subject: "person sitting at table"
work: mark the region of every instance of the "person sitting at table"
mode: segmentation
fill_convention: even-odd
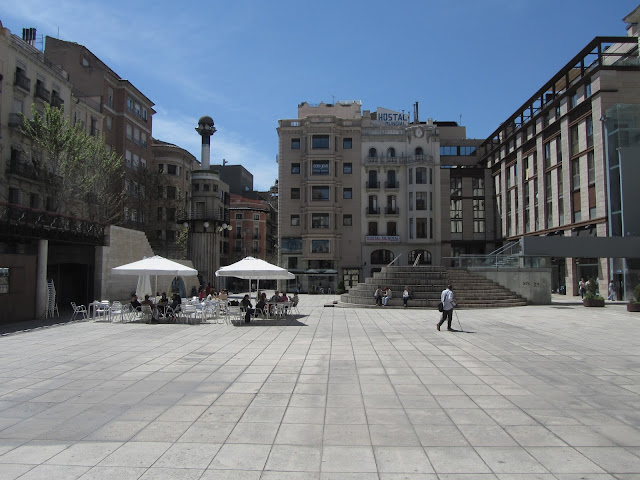
[[[256,312],[264,312],[264,311],[266,304],[267,299],[266,298],[266,293],[262,292],[261,293],[259,299],[256,304]]]
[[[228,300],[228,295],[227,290],[223,289],[220,293],[219,296],[219,300],[225,302]]]
[[[163,292],[162,295],[158,301],[157,306],[158,309],[163,315],[169,303],[169,300],[166,294],[166,292]]]
[[[249,294],[245,294],[241,302],[241,307],[245,312],[245,323],[250,323],[251,313],[252,315],[253,311],[252,305],[250,301]]]
[[[179,294],[175,293],[172,298],[172,302],[170,306],[174,312],[178,311],[180,308],[181,302],[181,298]]]
[[[132,294],[131,303],[130,301],[131,306],[134,310],[139,311],[141,310],[141,304],[138,300],[138,298],[136,294],[134,293]]]
[[[285,292],[283,292],[279,300],[281,302],[286,302],[290,300]]]
[[[293,297],[292,298],[293,306],[295,307],[299,303],[299,299],[298,292],[295,292]]]
[[[198,295],[200,301],[204,301],[202,300],[206,297],[205,292],[203,287],[200,287]]]
[[[276,302],[280,301],[280,294],[278,290],[276,290],[274,294],[270,299],[269,301],[272,302]]]

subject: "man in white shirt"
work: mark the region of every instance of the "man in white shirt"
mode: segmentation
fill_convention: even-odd
[[[444,322],[446,318],[448,322],[448,326],[447,330],[452,332],[451,324],[452,322],[453,310],[455,306],[454,295],[452,290],[452,286],[453,285],[449,284],[446,289],[442,291],[441,296],[441,301],[443,305],[442,317],[440,321],[437,325],[437,330],[440,331],[440,327]]]

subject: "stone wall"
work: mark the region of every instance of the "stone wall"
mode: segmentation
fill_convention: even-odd
[[[474,273],[480,274],[497,283],[520,295],[532,304],[545,305],[551,303],[552,275],[552,268],[544,269],[539,268],[533,269],[521,268],[515,269],[485,270],[473,268]]]
[[[134,262],[155,255],[144,232],[113,226],[107,228],[108,246],[96,248],[96,267],[95,290],[97,299],[128,301],[132,292],[136,290],[138,276],[112,275],[111,269],[121,265]],[[169,289],[173,276],[157,276],[157,291],[169,293]],[[198,278],[194,277],[182,277],[189,295],[193,286],[198,287]],[[191,261],[185,260],[173,260],[179,263],[193,268]],[[151,288],[156,288],[156,277],[151,276]]]

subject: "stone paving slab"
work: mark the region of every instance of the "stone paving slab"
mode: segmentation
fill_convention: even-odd
[[[337,297],[303,295],[296,318],[238,326],[212,323],[200,326],[128,324],[82,321],[6,335],[0,338],[0,479],[108,479],[402,480],[640,480],[640,315],[627,312],[623,303],[587,309],[574,297],[555,298],[552,305],[489,310],[461,310],[453,317],[457,332],[436,331],[437,312],[433,310],[329,307]]]

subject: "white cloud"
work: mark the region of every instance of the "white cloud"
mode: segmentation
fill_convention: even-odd
[[[221,127],[213,136],[211,142],[211,164],[221,164],[224,158],[228,164],[244,166],[254,177],[254,190],[268,190],[274,183],[277,177],[277,164],[274,157],[270,157],[264,154],[257,145],[248,142],[245,137]],[[201,140],[195,129],[197,125],[198,118],[193,118],[159,109],[153,117],[153,134],[155,138],[174,144],[190,152],[200,161],[201,151]]]

